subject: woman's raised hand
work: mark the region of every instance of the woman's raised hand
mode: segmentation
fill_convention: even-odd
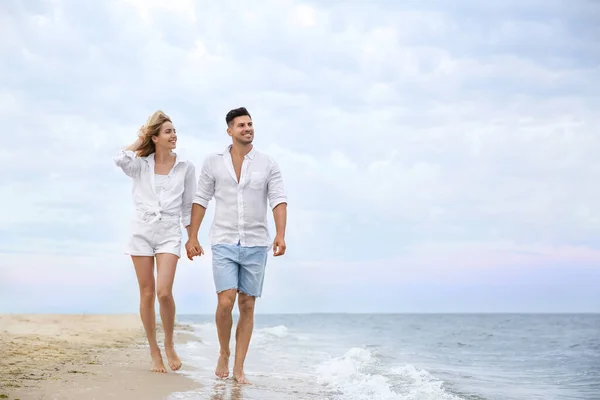
[[[145,137],[146,133],[146,129],[145,125],[143,125],[139,128],[138,133],[138,138],[143,140]]]

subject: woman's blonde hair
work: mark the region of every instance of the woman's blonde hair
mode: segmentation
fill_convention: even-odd
[[[143,133],[143,142],[139,147],[137,151],[137,157],[145,157],[155,152],[156,148],[154,143],[152,139],[153,136],[158,136],[161,127],[163,123],[168,122],[172,122],[169,116],[166,115],[162,110],[158,110],[151,115],[148,119],[145,125],[141,128]]]

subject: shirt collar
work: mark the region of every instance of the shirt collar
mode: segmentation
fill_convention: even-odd
[[[251,149],[246,155],[245,157],[250,158],[248,159],[253,159],[256,153],[255,146],[253,145]],[[225,149],[223,154],[228,156],[231,157],[230,148],[231,150],[232,146],[230,143]]]
[[[173,168],[179,163],[184,163],[187,161],[181,157],[177,152],[172,152],[175,154],[176,158]],[[155,154],[154,152],[152,153],[146,157],[145,157],[147,162],[153,165],[154,163],[155,165]]]

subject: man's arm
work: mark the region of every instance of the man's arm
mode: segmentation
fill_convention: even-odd
[[[213,197],[215,192],[215,180],[210,167],[210,160],[208,157],[203,164],[201,171],[199,175],[197,189],[193,200],[190,221],[190,225],[187,227],[189,239],[185,246],[189,258],[191,259],[195,256],[199,256],[203,254],[203,250],[198,241],[198,233],[207,208],[210,201]]]
[[[192,202],[192,213],[190,227],[190,233],[193,237],[197,237],[198,232],[209,203],[214,196],[215,190],[215,181],[210,164],[210,158],[207,158],[203,164],[199,176],[195,195]]]
[[[279,256],[284,254],[286,249],[285,238],[285,234],[287,219],[287,198],[284,191],[282,175],[279,167],[277,163],[273,160],[269,175],[267,187],[269,203],[272,209],[276,228],[276,234],[273,246],[274,256]]]
[[[274,219],[276,228],[276,234],[275,239],[273,244],[274,252],[274,256],[279,256],[284,254],[286,249],[285,238],[285,232],[287,216],[287,203],[279,203],[273,210]]]
[[[273,214],[275,223],[276,231],[276,235],[284,237],[285,235],[286,224],[287,216],[287,203],[281,203],[273,209]]]
[[[203,255],[204,251],[198,240],[198,235],[199,229],[205,214],[206,208],[196,203],[193,203],[191,212],[190,223],[186,228],[188,235],[188,240],[185,245],[186,252],[189,260],[193,260],[193,257]]]
[[[188,227],[188,234],[190,238],[197,238],[200,227],[206,212],[206,208],[198,203],[194,203],[192,206],[191,219],[190,225]]]

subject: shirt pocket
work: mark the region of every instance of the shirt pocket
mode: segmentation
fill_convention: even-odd
[[[248,186],[252,189],[261,190],[265,187],[266,181],[266,174],[259,172],[252,172],[250,175]]]

